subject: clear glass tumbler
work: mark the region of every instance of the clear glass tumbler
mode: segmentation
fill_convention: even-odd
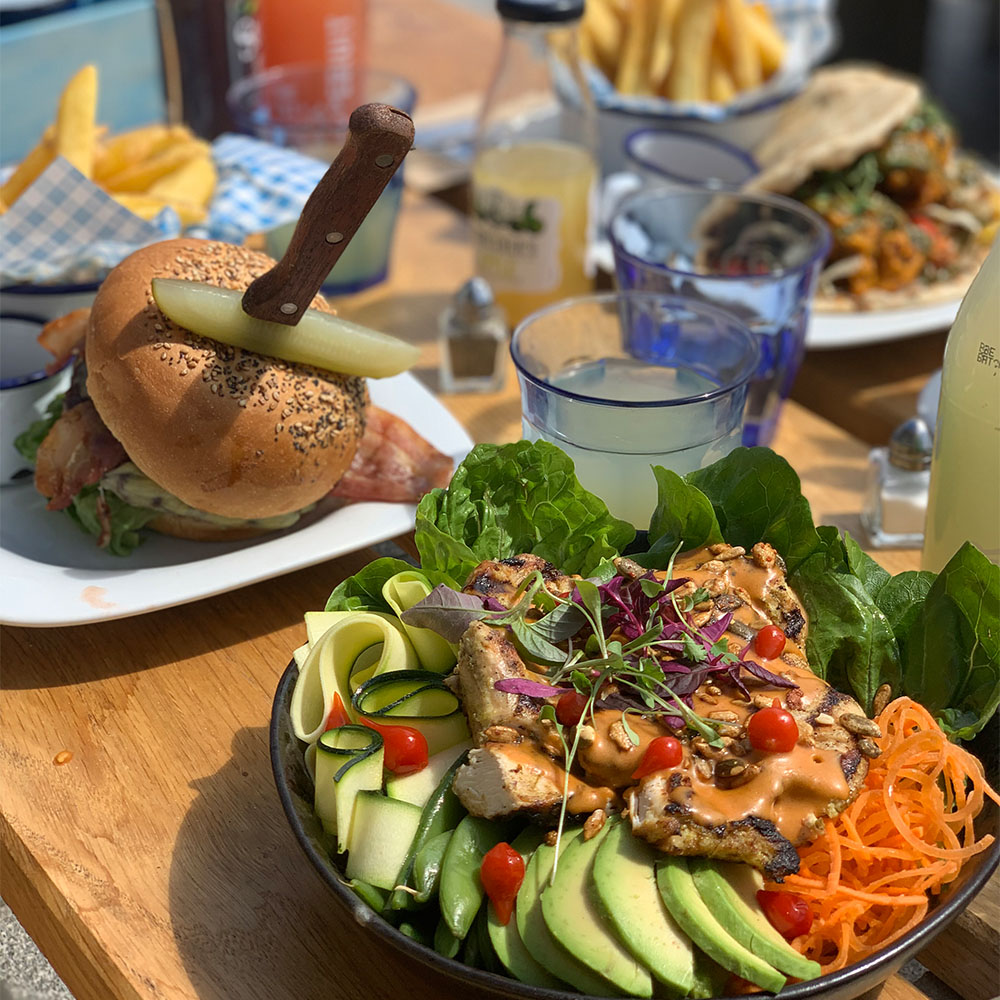
[[[746,387],[757,366],[757,340],[739,320],[711,306],[657,293],[610,293],[568,299],[528,316],[513,332],[511,350],[521,388],[523,435],[528,440],[543,439],[560,447],[573,459],[580,482],[607,502],[612,513],[644,529],[656,504],[656,483],[649,467],[659,464],[682,475],[716,461],[741,443]]]
[[[760,363],[748,390],[743,444],[768,445],[773,438],[783,400],[787,398],[805,352],[805,335],[818,274],[830,248],[830,235],[821,217],[796,201],[776,195],[752,193],[644,189],[622,201],[609,226],[619,289],[668,292],[717,306],[749,326],[760,343]]]

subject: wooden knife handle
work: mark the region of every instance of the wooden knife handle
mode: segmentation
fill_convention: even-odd
[[[272,269],[252,282],[241,300],[244,311],[251,316],[288,325],[296,325],[412,145],[414,128],[411,118],[404,112],[384,104],[373,103],[358,107],[351,115],[345,144],[308,199],[283,257]]]

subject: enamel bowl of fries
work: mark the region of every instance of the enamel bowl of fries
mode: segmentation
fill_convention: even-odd
[[[210,146],[181,125],[152,124],[115,134],[98,121],[98,74],[94,65],[86,65],[73,75],[62,92],[51,124],[45,128],[36,145],[18,162],[0,174],[0,228],[4,244],[0,260],[0,311],[44,320],[89,303],[106,271],[137,245],[180,232],[205,220],[218,180]]]
[[[766,135],[784,103],[801,89],[812,68],[830,52],[836,39],[830,0],[588,0],[580,32],[581,52],[591,91],[598,109],[604,172],[622,169],[624,137],[638,128],[664,126],[707,134],[749,151]]]

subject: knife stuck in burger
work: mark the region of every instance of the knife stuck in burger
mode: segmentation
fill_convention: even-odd
[[[109,273],[89,310],[78,310],[47,325],[39,339],[61,362],[74,355],[72,384],[44,426],[34,426],[19,439],[22,452],[35,455],[35,484],[53,510],[66,510],[110,552],[126,555],[140,540],[140,527],[179,537],[207,541],[245,539],[288,527],[326,498],[412,502],[451,479],[452,462],[399,418],[371,404],[365,378],[393,375],[413,365],[419,352],[410,344],[337,318],[317,290],[412,144],[413,124],[407,115],[385,105],[364,105],[352,114],[347,142],[307,202],[288,249],[280,262],[244,247],[206,240],[180,239],[157,243],[133,253]]]

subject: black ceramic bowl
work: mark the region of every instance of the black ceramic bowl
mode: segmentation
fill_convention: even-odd
[[[320,825],[313,812],[313,786],[304,764],[302,748],[291,729],[289,707],[298,671],[293,661],[282,675],[274,700],[270,729],[270,752],[276,785],[286,816],[303,850],[339,902],[358,923],[405,954],[453,980],[461,996],[473,995],[531,1000],[582,1000],[580,993],[534,987],[509,978],[479,970],[447,958],[405,936],[359,899],[346,883],[345,876],[322,846]],[[969,860],[958,877],[933,904],[927,918],[907,935],[865,960],[814,981],[792,985],[781,991],[781,1000],[852,1000],[882,983],[927,944],[963,910],[986,883],[1000,861],[1000,837],[987,850]],[[976,822],[977,834],[997,830],[999,809],[990,799]],[[995,744],[997,718],[984,738]],[[995,763],[997,759],[995,749],[980,756]],[[988,775],[995,784],[995,766]],[[745,1000],[745,998],[720,998],[720,1000]]]

